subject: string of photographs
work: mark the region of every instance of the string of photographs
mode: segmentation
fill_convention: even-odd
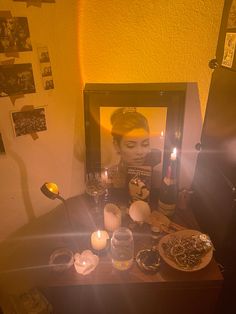
[[[43,83],[43,86],[45,90],[54,89],[54,84],[52,75],[52,71],[49,54],[48,49],[47,47],[38,47],[38,56],[40,65],[40,69]]]
[[[32,63],[27,63],[15,64],[13,59],[0,63],[0,97],[15,96],[27,94],[36,92],[35,82],[33,72]],[[33,51],[32,47],[28,22],[27,17],[12,17],[10,11],[8,15],[0,14],[0,53],[14,53],[18,52]],[[37,132],[39,132],[47,130],[45,107],[34,108],[31,106],[25,106],[19,111],[13,111],[10,113],[14,134],[17,137],[24,135],[30,134],[34,140],[37,138]],[[43,82],[43,88],[46,90],[54,88],[50,58],[47,47],[40,47],[37,49],[40,66],[40,69]],[[0,154],[5,154],[5,149],[1,132],[0,135]],[[56,2],[48,0],[39,2]]]

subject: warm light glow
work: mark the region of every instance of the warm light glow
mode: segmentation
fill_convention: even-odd
[[[100,231],[100,230],[93,232],[91,236],[91,244],[93,248],[94,249],[98,251],[104,249],[107,245],[107,241],[109,238],[109,237],[108,233],[104,230]]]
[[[57,185],[54,183],[46,183],[46,187],[47,187],[49,191],[55,194],[59,194],[59,190]]]
[[[108,170],[106,169],[102,172],[101,177],[101,178],[106,184],[108,181]]]
[[[174,148],[172,153],[171,154],[171,160],[176,160],[177,154],[177,150],[178,149]]]
[[[164,131],[161,131],[161,137],[165,136],[164,135]]]
[[[85,266],[86,265],[86,261],[84,261],[81,263]]]

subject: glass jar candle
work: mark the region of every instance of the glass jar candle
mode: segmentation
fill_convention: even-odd
[[[111,241],[111,254],[113,267],[117,269],[122,271],[126,270],[130,268],[133,262],[134,254],[134,244],[132,232],[127,228],[123,227],[121,227],[116,230],[113,233]]]

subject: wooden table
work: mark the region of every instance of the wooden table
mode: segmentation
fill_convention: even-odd
[[[0,276],[0,288],[2,292],[2,302],[6,301],[6,296],[23,292],[32,287],[38,287],[44,294],[53,306],[55,313],[150,313],[205,313],[209,314],[214,312],[222,285],[223,279],[216,262],[213,258],[208,266],[199,271],[188,273],[176,270],[162,262],[159,273],[153,274],[145,274],[138,267],[135,262],[130,270],[122,272],[113,269],[109,253],[100,256],[100,261],[97,267],[91,274],[84,276],[77,274],[73,266],[63,273],[57,273],[48,268],[49,256],[56,247],[67,246],[75,252],[90,248],[90,234],[94,227],[88,215],[89,201],[88,196],[82,195],[68,200],[68,206],[70,210],[75,232],[70,232],[69,227],[65,219],[63,206],[60,206],[50,213],[35,220],[20,230],[1,245]],[[193,229],[197,229],[196,222],[190,210],[181,211],[177,210],[174,221]],[[147,233],[139,235],[134,233],[136,253],[140,248],[150,246],[150,238]]]

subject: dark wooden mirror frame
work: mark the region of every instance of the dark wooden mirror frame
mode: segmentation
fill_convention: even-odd
[[[167,107],[167,114],[165,136],[162,175],[164,175],[167,163],[173,148],[176,147],[178,151],[178,161],[177,174],[179,174],[179,168],[181,153],[181,148],[183,133],[183,127],[185,104],[185,99],[187,84],[185,83],[132,83],[116,84],[112,83],[108,84],[98,83],[89,83],[85,85],[84,92],[84,104],[85,126],[86,161],[86,171],[101,170],[100,134],[100,107],[133,107]]]

